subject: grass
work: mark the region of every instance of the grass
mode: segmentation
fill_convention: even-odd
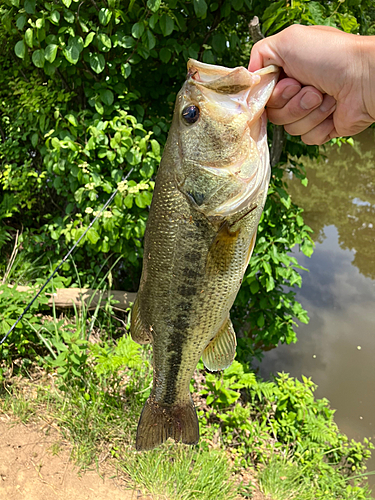
[[[224,450],[205,450],[169,442],[160,448],[147,452],[135,452],[133,445],[137,421],[141,408],[141,403],[132,407],[118,402],[120,398],[103,391],[96,387],[96,400],[86,395],[95,390],[92,386],[83,391],[73,387],[69,392],[61,392],[54,386],[42,384],[35,390],[35,383],[18,377],[16,382],[0,396],[0,411],[14,415],[24,423],[31,422],[38,418],[57,423],[64,438],[73,443],[72,457],[82,469],[98,463],[100,457],[128,477],[130,485],[151,494],[156,498],[165,498],[169,500],[233,500],[238,497],[237,488],[232,478],[232,471]],[[57,443],[50,452],[58,453]],[[34,386],[32,392],[26,389],[30,385]]]
[[[237,498],[236,488],[231,477],[231,472],[226,455],[220,450],[204,450],[174,443],[168,443],[155,450],[141,453],[130,452],[125,459],[120,460],[119,465],[131,478],[139,488],[156,496],[176,500],[231,500]]]
[[[312,490],[310,481],[302,475],[299,467],[292,463],[286,461],[282,461],[274,459],[259,473],[259,484],[263,492],[268,495],[274,500],[314,500],[314,493]]]
[[[367,486],[359,488],[354,486],[342,476],[339,480],[337,474],[334,478],[328,472],[323,481],[318,475],[314,478],[308,477],[304,468],[288,460],[277,458],[273,458],[259,474],[258,479],[261,490],[273,500],[363,500],[373,498]]]

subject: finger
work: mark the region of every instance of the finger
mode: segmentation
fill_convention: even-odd
[[[277,83],[269,100],[266,107],[277,108],[281,108],[285,106],[289,101],[293,97],[301,90],[301,84],[297,80],[290,78],[284,78]]]
[[[285,130],[291,135],[302,135],[306,134],[313,129],[326,120],[329,116],[335,110],[336,106],[336,100],[331,96],[325,94],[322,104],[317,108],[312,111],[307,115],[303,118],[293,123],[289,124],[285,126]]]
[[[295,97],[291,98],[284,107],[278,109],[267,106],[268,117],[271,122],[277,125],[287,125],[293,123],[302,119],[309,114],[313,110],[321,105],[323,101],[323,96],[321,92],[313,87],[309,86],[303,88]]]
[[[301,138],[304,143],[308,145],[321,145],[328,141],[332,138],[338,136],[335,130],[334,123],[332,117],[329,117],[317,126],[311,130],[307,133],[302,135]]]

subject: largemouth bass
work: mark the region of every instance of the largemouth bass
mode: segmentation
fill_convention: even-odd
[[[132,313],[131,336],[138,343],[152,343],[154,374],[152,392],[143,409],[137,429],[136,446],[137,450],[147,450],[158,446],[170,437],[188,444],[196,444],[199,438],[199,425],[189,389],[189,384],[196,366],[201,356],[206,367],[212,371],[224,369],[232,363],[236,348],[236,337],[229,315],[255,244],[257,227],[266,199],[270,172],[264,108],[277,80],[278,70],[274,65],[250,74],[244,67],[230,69],[189,60],[187,78],[177,97],[172,124],[158,173],[145,236],[143,270],[139,289]]]

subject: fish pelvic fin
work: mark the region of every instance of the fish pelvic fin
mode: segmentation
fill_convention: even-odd
[[[223,370],[229,366],[233,362],[236,351],[236,336],[229,315],[214,338],[210,342],[205,349],[202,356],[203,363],[208,370],[213,371]]]
[[[152,327],[148,329],[143,324],[140,314],[139,301],[137,296],[132,308],[131,317],[131,322],[130,331],[132,339],[139,344],[146,344],[152,342]]]
[[[172,406],[161,406],[155,399],[152,394],[146,402],[142,411],[137,430],[136,443],[136,448],[138,451],[149,450],[159,446],[169,438],[173,438],[176,442],[180,441],[183,443],[193,445],[197,443],[199,439],[199,425],[194,405],[191,399],[186,403]]]

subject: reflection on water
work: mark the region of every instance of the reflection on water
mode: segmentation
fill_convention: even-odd
[[[310,260],[302,254],[297,255],[299,262],[311,272],[303,272],[303,284],[296,297],[308,311],[311,319],[309,325],[301,325],[297,332],[299,341],[294,345],[282,346],[266,353],[260,367],[260,374],[267,378],[271,372],[285,371],[298,378],[302,375],[310,376],[319,387],[315,396],[328,398],[336,411],[336,421],[342,431],[357,440],[370,436],[375,441],[375,226],[375,130],[369,130],[360,135],[356,150],[346,145],[336,150],[327,150],[328,161],[319,163],[307,162],[306,167],[309,183],[307,188],[301,186],[299,180],[290,180],[291,191],[294,201],[305,209],[305,221],[313,228],[316,248]],[[368,464],[369,470],[375,470],[375,455]],[[369,476],[369,483],[375,488],[375,476]]]
[[[290,190],[293,200],[305,209],[305,221],[314,231],[313,239],[320,242],[324,236],[323,230],[325,226],[334,225],[338,230],[340,248],[355,251],[353,263],[363,275],[375,279],[375,253],[374,249],[375,235],[375,129],[369,129],[358,136],[354,148],[347,144],[335,149],[327,146],[327,159],[316,162],[307,160],[305,164],[309,182],[307,188],[301,185],[300,181],[293,179],[290,183]]]

